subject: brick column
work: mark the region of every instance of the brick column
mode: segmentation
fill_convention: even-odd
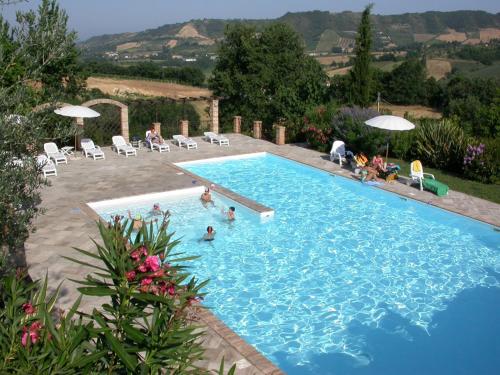
[[[253,137],[257,139],[261,139],[262,137],[262,121],[254,121],[253,126]]]
[[[121,108],[121,131],[122,135],[126,142],[129,142],[129,132],[128,113],[128,107],[123,107],[125,108]]]
[[[212,99],[210,107],[210,115],[211,119],[210,126],[210,131],[215,133],[219,133],[219,116],[218,103],[218,99]]]
[[[283,145],[286,143],[285,140],[285,127],[281,125],[276,125],[276,144],[279,145]]]
[[[241,133],[241,116],[234,116],[233,121],[233,132],[238,134]]]
[[[159,122],[156,122],[152,123],[152,124],[156,133],[161,136],[161,123]]]
[[[179,124],[179,130],[180,134],[186,137],[189,137],[189,121],[187,120],[181,120]]]

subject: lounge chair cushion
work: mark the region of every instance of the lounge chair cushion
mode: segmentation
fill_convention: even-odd
[[[428,190],[435,193],[438,196],[444,196],[448,194],[448,191],[449,187],[443,183],[431,178],[424,178],[422,182],[424,189]]]

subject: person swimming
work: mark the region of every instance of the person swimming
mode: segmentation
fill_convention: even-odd
[[[202,239],[205,241],[213,241],[215,238],[215,236],[216,232],[214,230],[212,226],[208,226],[207,229],[207,233],[205,233]]]
[[[150,212],[150,216],[162,215],[163,213],[163,211],[162,211],[159,203],[155,203],[153,206],[152,210]]]

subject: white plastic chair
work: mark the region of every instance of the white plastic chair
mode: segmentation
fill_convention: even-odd
[[[197,149],[197,144],[195,141],[190,138],[186,138],[185,136],[181,135],[174,135],[173,138],[176,142],[177,141],[179,147],[186,146],[187,149]]]
[[[435,175],[428,173],[424,173],[422,163],[418,160],[414,160],[410,165],[410,177],[411,177],[413,181],[417,181],[419,183],[421,192],[423,189],[423,181],[425,178],[425,176],[429,176],[430,178],[435,179]]]
[[[156,142],[152,142],[150,138],[151,131],[149,130],[147,131],[146,132],[146,139],[145,141],[148,146],[151,150],[152,152],[155,148],[156,149],[161,153],[162,152],[170,152],[170,148],[166,143],[162,143],[162,144]]]
[[[81,138],[81,144],[82,150],[86,158],[87,157],[91,156],[94,160],[101,159],[105,159],[105,155],[103,151],[101,150],[100,146],[95,145],[93,141],[92,140],[87,138],[83,138],[82,140]]]
[[[37,156],[37,161],[38,165],[42,168],[42,172],[45,178],[49,176],[57,176],[57,172],[56,167],[52,161],[47,156],[42,154],[42,155]]]
[[[55,164],[57,165],[63,163],[68,163],[67,160],[66,156],[60,151],[55,143],[51,142],[44,144],[44,150],[48,158],[54,160]]]
[[[345,145],[346,144],[342,141],[338,141],[338,140],[333,142],[332,148],[330,152],[330,159],[332,162],[338,159],[339,161],[339,165],[342,166],[342,161],[346,161],[346,154],[349,153],[353,154],[349,151],[346,152]]]
[[[137,156],[137,150],[133,147],[132,147],[130,143],[127,143],[123,137],[124,136],[113,136],[112,139],[113,144],[113,148],[115,149],[118,154],[123,154],[128,158],[129,155],[132,155]]]
[[[204,132],[204,135],[206,139],[210,141],[211,144],[215,143],[214,142],[219,144],[219,146],[225,145],[229,146],[229,139],[227,138],[223,135],[217,134],[213,132]]]

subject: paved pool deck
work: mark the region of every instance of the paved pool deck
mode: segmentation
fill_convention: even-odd
[[[352,172],[329,160],[328,155],[294,144],[281,146],[265,141],[238,134],[228,134],[231,143],[230,147],[213,145],[199,138],[195,138],[199,146],[197,150],[185,150],[171,144],[171,153],[152,152],[147,149],[139,149],[137,157],[119,156],[108,148],[102,148],[106,154],[106,160],[83,159],[79,154],[66,165],[58,165],[58,177],[50,177],[51,185],[42,190],[42,207],[46,209],[46,213],[35,220],[36,230],[30,237],[26,245],[26,253],[31,275],[36,278],[42,278],[48,273],[52,288],[63,282],[59,305],[66,310],[78,296],[76,285],[67,279],[83,279],[90,269],[67,261],[62,256],[78,256],[73,247],[93,251],[95,247],[91,239],[99,239],[99,234],[95,223],[96,215],[84,205],[89,202],[192,187],[194,178],[200,184],[207,182],[188,173],[180,174],[179,168],[171,163],[259,152],[269,152],[349,178],[355,178]],[[239,337],[207,310],[199,314],[200,321],[206,331],[204,342],[207,358],[199,364],[210,370],[217,369],[223,356],[227,364],[237,363],[238,374],[280,374],[280,370]],[[446,197],[438,197],[429,192],[419,191],[417,187],[396,182],[382,185],[380,188],[482,221],[496,227],[500,227],[500,205],[451,190]],[[88,311],[100,300],[94,299],[84,299],[82,308]],[[245,201],[243,196],[242,203],[264,210],[257,202]],[[232,194],[220,188],[221,193]]]

